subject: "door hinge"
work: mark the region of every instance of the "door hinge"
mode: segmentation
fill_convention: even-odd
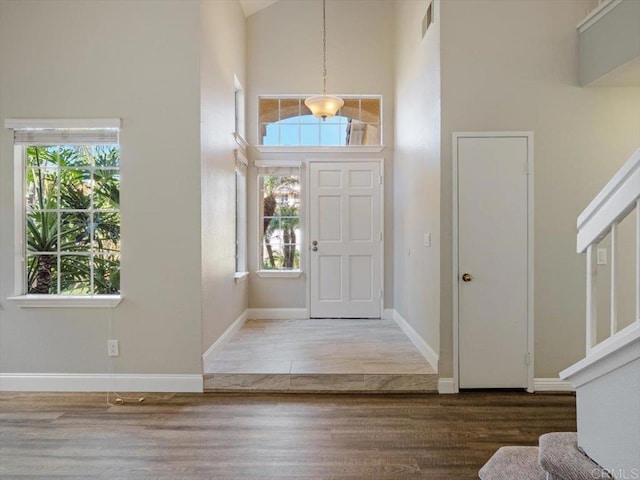
[[[527,366],[531,365],[531,355],[530,353],[526,353],[525,356],[525,363]]]
[[[383,291],[381,288],[379,291],[379,298],[383,298]]]
[[[383,240],[383,236],[382,232],[379,232],[379,240],[381,241]]]
[[[379,184],[382,185],[383,183],[383,176],[381,175],[379,175]]]

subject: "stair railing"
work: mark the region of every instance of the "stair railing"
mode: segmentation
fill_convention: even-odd
[[[586,354],[588,358],[597,346],[597,285],[596,281],[597,271],[597,247],[599,242],[610,234],[610,254],[611,274],[610,293],[611,297],[610,322],[610,335],[604,342],[609,343],[618,333],[617,280],[620,262],[618,244],[618,226],[635,208],[636,212],[636,253],[635,324],[628,326],[636,328],[640,325],[640,149],[638,149],[599,193],[578,218],[577,253],[586,253],[587,267],[586,343]]]

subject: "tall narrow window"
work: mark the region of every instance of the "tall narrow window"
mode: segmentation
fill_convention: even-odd
[[[236,246],[235,257],[236,261],[235,270],[237,274],[243,274],[247,272],[247,245],[246,241],[247,235],[247,213],[246,190],[246,175],[247,159],[236,149],[236,163],[235,170],[236,192]]]
[[[118,132],[114,129],[15,129],[14,136],[21,162],[23,175],[21,189],[24,194],[23,212],[24,278],[23,293],[53,295],[89,295],[118,294],[120,290],[120,151],[117,138]]]
[[[300,178],[299,169],[281,168],[266,168],[261,170],[259,176],[260,220],[259,227],[261,242],[260,263],[258,270],[285,271],[300,270],[300,244],[301,240],[300,207]]]
[[[235,137],[237,142],[241,147],[246,148],[245,119],[245,92],[243,87],[237,76],[234,75],[234,92],[235,114]]]

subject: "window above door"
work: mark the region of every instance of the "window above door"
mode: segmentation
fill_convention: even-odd
[[[260,152],[325,151],[354,152],[370,151],[377,152],[382,150],[382,96],[350,96],[342,97],[345,103],[334,117],[324,120],[314,117],[304,103],[305,96],[259,96],[258,101],[258,143],[256,147]]]

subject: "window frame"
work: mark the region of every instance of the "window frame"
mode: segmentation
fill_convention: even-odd
[[[267,162],[259,161],[254,161],[257,171],[256,177],[257,207],[257,255],[256,276],[264,278],[298,278],[303,274],[305,261],[304,234],[305,225],[304,206],[304,194],[305,188],[302,167],[302,162],[294,162],[290,161],[280,162],[269,161]],[[261,206],[263,199],[262,177],[270,175],[297,176],[300,188],[298,218],[298,228],[300,231],[300,238],[297,242],[299,249],[299,269],[278,270],[262,269],[263,265],[262,261],[263,257],[263,210]],[[282,173],[268,173],[269,169],[282,169]],[[285,170],[289,170],[288,174]]]
[[[367,95],[359,94],[339,95],[344,99],[379,99],[380,105],[380,145],[309,146],[284,146],[280,145],[276,146],[264,145],[260,145],[260,99],[274,99],[278,100],[295,99],[300,99],[309,97],[311,95],[291,94],[261,94],[256,96],[256,104],[258,107],[256,110],[256,143],[254,147],[259,153],[326,153],[330,152],[341,153],[373,153],[382,152],[386,147],[384,143],[384,104],[382,95]]]
[[[26,190],[25,182],[26,168],[26,145],[14,143],[14,295],[7,298],[19,307],[31,308],[115,308],[123,300],[122,291],[118,294],[90,294],[86,295],[60,294],[32,294],[26,293],[26,208],[24,202]],[[62,129],[77,130],[95,129],[100,130],[115,130],[119,132],[121,125],[121,119],[105,118],[107,119],[5,119],[5,128],[14,130],[47,129],[58,130]],[[69,145],[80,144],[72,141]]]
[[[234,277],[237,282],[246,279],[249,275],[247,263],[247,173],[248,161],[245,155],[238,150],[234,150],[235,158],[235,272]]]

